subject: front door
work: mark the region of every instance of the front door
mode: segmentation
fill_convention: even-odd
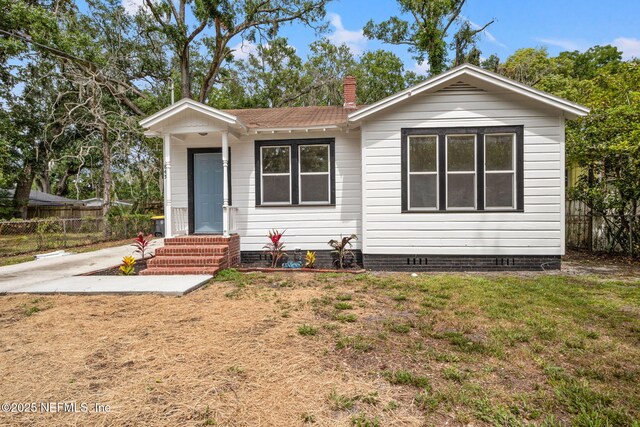
[[[193,233],[200,234],[211,234],[222,233],[223,229],[223,169],[221,152],[193,152],[192,168],[193,180]]]

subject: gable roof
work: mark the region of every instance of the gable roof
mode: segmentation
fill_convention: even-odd
[[[565,112],[571,118],[588,115],[590,109],[528,86],[500,75],[469,64],[464,64],[430,78],[419,84],[390,96],[352,113],[347,117],[350,123],[358,122],[380,111],[404,101],[414,96],[448,84],[457,84],[462,77],[470,76],[487,83],[506,89]]]
[[[354,111],[354,108],[345,108],[341,106],[310,106],[308,107],[292,107],[270,108],[243,109],[225,110],[224,111],[237,117],[250,129],[254,130],[267,129],[304,128],[340,126],[347,123],[347,118],[348,114]]]
[[[76,200],[63,197],[52,194],[39,191],[35,190],[30,190],[28,206],[53,206],[76,205],[82,205],[85,203],[81,200]],[[15,189],[3,190],[6,191],[6,198],[13,198]]]
[[[149,128],[158,124],[184,111],[189,110],[195,111],[214,119],[235,127],[246,128],[246,127],[238,118],[233,115],[188,98],[184,98],[140,121],[140,125],[145,128]]]

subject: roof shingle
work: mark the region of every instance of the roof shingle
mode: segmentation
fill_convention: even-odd
[[[362,107],[352,108],[344,108],[341,106],[311,106],[307,107],[258,108],[254,109],[242,109],[222,110],[225,112],[234,115],[248,127],[254,129],[267,128],[271,129],[276,128],[299,128],[315,126],[325,126],[345,124],[347,121],[347,115]]]

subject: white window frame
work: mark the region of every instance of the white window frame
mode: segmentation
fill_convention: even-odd
[[[445,188],[446,210],[474,211],[477,210],[477,134],[459,134],[453,133],[445,135]],[[448,171],[448,145],[450,137],[460,137],[462,136],[472,136],[473,138],[474,156],[473,161],[474,171]],[[450,174],[453,175],[457,174],[462,175],[468,175],[472,173],[474,178],[473,183],[473,207],[461,207],[449,206],[448,187],[448,178]]]
[[[330,144],[298,144],[298,205],[326,205],[331,203],[331,149]],[[326,174],[327,178],[327,199],[323,201],[310,201],[302,202],[302,175],[324,175]],[[327,152],[327,172],[301,172],[301,147],[317,147],[319,146],[325,147]]]
[[[276,145],[274,146],[260,146],[260,165],[261,171],[260,181],[261,187],[260,189],[261,205],[269,206],[270,205],[292,205],[292,147],[289,145]],[[264,189],[265,188],[264,181],[264,176],[286,176],[287,174],[289,177],[289,202],[264,202]],[[279,148],[284,148],[288,149],[289,157],[289,173],[264,173],[263,156],[263,151],[266,147],[266,149]]]
[[[517,187],[516,164],[516,133],[503,132],[501,133],[488,133],[484,135],[483,145],[484,155],[484,172],[485,176],[484,183],[484,210],[495,210],[516,209],[517,199]],[[491,171],[487,170],[487,155],[486,144],[487,136],[512,136],[512,166],[511,170],[497,170]],[[502,173],[504,174],[511,173],[513,177],[512,182],[512,202],[511,206],[496,206],[488,207],[486,202],[487,198],[487,183],[486,176],[492,173]]]
[[[439,209],[440,186],[439,169],[439,138],[437,134],[422,134],[418,135],[411,135],[407,136],[407,201],[407,209],[411,211],[438,211]],[[436,172],[411,172],[411,138],[423,138],[425,137],[430,137],[435,138],[436,152]],[[436,175],[436,207],[421,207],[411,208],[411,175]]]

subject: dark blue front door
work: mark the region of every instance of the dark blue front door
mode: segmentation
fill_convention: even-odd
[[[222,210],[223,200],[223,170],[221,153],[193,153],[193,165],[194,229],[194,233],[208,234],[217,233],[221,233],[223,228]]]

